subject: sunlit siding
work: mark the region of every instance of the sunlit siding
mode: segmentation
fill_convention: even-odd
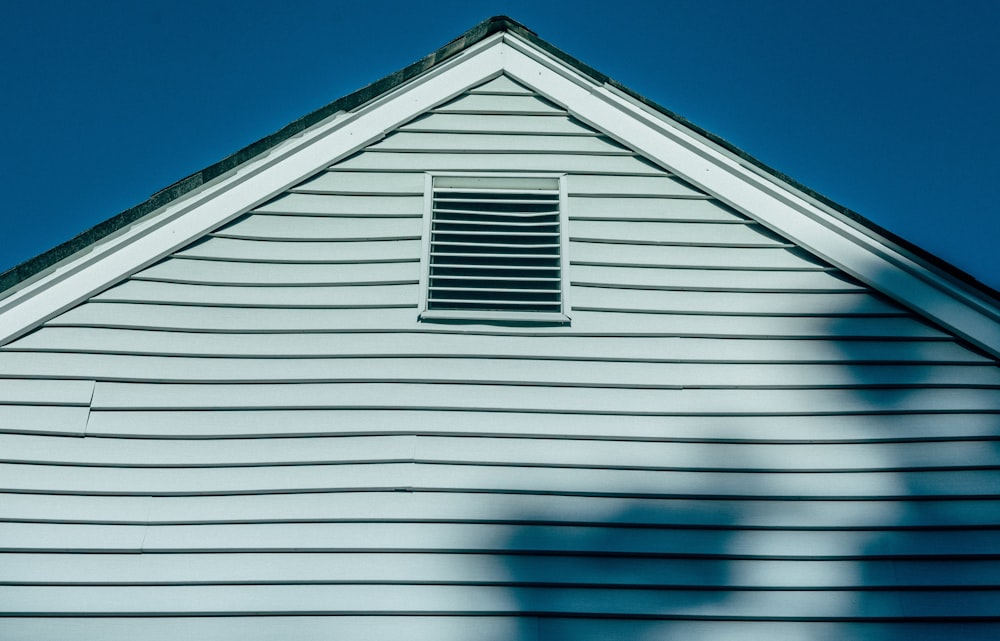
[[[563,109],[504,77],[460,96],[0,349],[0,627],[0,637],[23,639],[228,638],[498,640],[645,638],[808,640],[812,639],[996,639],[1000,566],[1000,371],[996,363],[590,127]],[[425,170],[554,172],[567,175],[570,324],[561,326],[418,322],[425,180]]]

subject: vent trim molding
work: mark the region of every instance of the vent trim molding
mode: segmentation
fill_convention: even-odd
[[[428,172],[425,176],[425,205],[420,297],[422,310],[419,316],[420,321],[469,321],[569,325],[567,214],[566,182],[563,174],[543,173],[520,173]]]

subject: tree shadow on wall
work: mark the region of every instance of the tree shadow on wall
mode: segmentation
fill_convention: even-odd
[[[817,394],[843,400],[843,406],[816,412],[818,429],[789,433],[786,440],[810,446],[810,460],[824,461],[826,452],[848,444],[864,454],[855,461],[830,455],[840,462],[813,469],[838,489],[782,496],[783,505],[754,498],[744,501],[722,500],[709,473],[702,489],[675,491],[666,473],[658,493],[684,500],[651,497],[641,503],[610,498],[605,516],[585,524],[559,524],[548,515],[513,515],[515,519],[539,521],[518,529],[508,546],[520,552],[506,560],[513,595],[523,616],[519,638],[552,641],[598,639],[723,639],[787,641],[896,641],[960,639],[974,641],[1000,638],[1000,459],[1000,425],[996,363],[959,341],[940,341],[927,323],[913,316],[891,321],[848,308],[826,320],[818,336],[842,337],[830,343],[838,354],[823,362],[835,384],[816,384]],[[760,487],[789,473],[783,487],[793,484],[791,472],[778,470],[759,476]],[[766,502],[772,512],[771,526],[755,525]],[[731,460],[732,470],[754,468],[753,460]]]

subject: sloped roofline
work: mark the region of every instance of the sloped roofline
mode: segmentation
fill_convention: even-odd
[[[970,274],[878,225],[854,211],[818,193],[766,164],[724,139],[641,95],[545,41],[524,25],[506,16],[500,15],[486,19],[439,49],[406,67],[330,103],[294,121],[277,131],[243,148],[229,156],[164,188],[145,201],[110,218],[45,252],[21,263],[0,274],[0,296],[15,286],[41,273],[65,259],[274,147],[338,112],[352,110],[382,95],[496,33],[512,32],[599,83],[607,85],[676,122],[837,214],[854,226],[917,257],[995,301],[1000,301],[1000,292],[977,280]]]
[[[749,154],[730,142],[632,90],[542,39],[531,29],[511,18],[500,15],[486,19],[439,49],[402,69],[340,98],[288,124],[271,134],[153,194],[149,199],[102,222],[51,249],[12,267],[0,275],[0,298],[10,289],[119,230],[261,154],[338,112],[352,110],[386,93],[495,33],[512,32],[599,83],[610,86],[634,100],[664,115],[795,190],[825,206],[855,226],[919,258],[996,302],[1000,302],[1000,292],[981,282],[967,272],[880,226],[854,211],[807,187]]]

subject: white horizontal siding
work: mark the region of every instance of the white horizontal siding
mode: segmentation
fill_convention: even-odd
[[[71,438],[0,434],[0,452],[5,463],[99,467],[158,467],[173,468],[320,465],[406,461],[440,463],[636,469],[711,469],[723,471],[884,471],[1000,467],[1000,453],[986,441],[845,443],[824,444],[624,441],[425,436],[322,437],[287,439],[229,439],[216,441],[88,438],[82,440]]]
[[[586,389],[541,386],[451,385],[409,383],[321,383],[240,385],[232,384],[172,384],[99,382],[91,403],[92,409],[196,409],[397,408],[455,410],[470,409],[528,411],[567,413],[690,415],[777,415],[848,414],[878,412],[1000,412],[1000,396],[993,390],[961,389],[920,389],[901,394],[895,390],[874,389],[861,394],[849,390],[719,389]]]
[[[603,220],[701,221],[729,224],[745,224],[750,220],[725,207],[716,201],[705,198],[636,197],[595,196],[586,198],[570,195],[569,200],[570,221]],[[579,176],[588,179],[594,176]]]
[[[764,317],[699,314],[655,314],[572,311],[572,326],[545,328],[544,333],[533,327],[499,327],[495,325],[465,325],[466,330],[501,335],[537,334],[619,336],[625,335],[812,338],[884,338],[888,340],[919,338],[941,340],[948,339],[945,334],[914,318],[902,317]],[[248,309],[200,306],[158,306],[154,308],[143,304],[90,302],[77,307],[48,322],[49,326],[79,326],[204,331],[209,332],[275,332],[279,333],[395,330],[434,333],[461,334],[462,330],[416,324],[416,312],[408,309],[380,311],[377,317],[363,310],[283,309]]]
[[[621,154],[632,155],[626,148],[605,137],[595,134],[591,136],[572,136],[529,134],[426,133],[401,131],[388,136],[381,141],[366,148],[366,153],[389,151],[399,151],[403,152],[426,151],[430,152],[447,151],[464,152],[475,150],[484,152],[493,151],[508,153],[513,150],[522,150],[528,153],[576,153],[617,155]]]
[[[134,279],[181,283],[200,284],[270,286],[292,286],[342,284],[416,282],[419,278],[419,264],[416,259],[396,262],[353,264],[349,263],[333,264],[309,264],[220,261],[201,259],[170,258],[136,274]]]
[[[548,436],[566,438],[693,440],[715,439],[736,440],[770,440],[795,442],[830,441],[869,441],[873,440],[990,438],[1000,426],[1000,417],[970,411],[942,414],[930,411],[916,414],[870,414],[853,416],[848,420],[839,415],[672,416],[667,420],[660,416],[622,415],[610,420],[606,415],[469,411],[433,412],[395,408],[387,410],[183,410],[139,410],[91,411],[87,434],[113,436],[205,437],[382,434],[450,434]],[[896,392],[895,396],[904,396],[910,392]]]
[[[405,209],[397,213],[408,213],[412,211],[421,212],[424,187],[424,177],[422,172],[402,173],[325,172],[316,176],[297,185],[289,191],[293,193],[329,195],[367,195],[375,198],[348,200],[335,199],[335,203],[348,205],[348,212],[356,205],[363,205],[364,211],[373,211],[372,202],[383,207],[404,203],[414,209]],[[304,202],[310,200],[319,203],[319,199],[301,199],[284,196],[272,202],[283,202],[287,201]],[[413,198],[399,199],[400,196],[417,197]],[[387,196],[393,196],[391,201]]]
[[[419,216],[423,210],[423,197],[410,194],[403,196],[385,195],[324,194],[318,193],[288,193],[254,209],[258,213],[345,216]],[[315,186],[320,185],[315,189],[334,189],[353,182],[340,174],[328,173],[306,184]],[[370,188],[369,183],[377,183],[383,180],[392,181],[391,174],[368,175],[357,174],[363,178],[355,189]],[[417,174],[399,174],[409,179],[418,178],[422,181],[424,176]],[[407,182],[403,185],[408,189],[412,186]]]
[[[404,553],[390,555],[367,553],[316,554],[282,554],[278,553],[133,555],[124,554],[78,555],[14,553],[5,555],[5,564],[0,570],[0,583],[73,584],[100,586],[120,584],[180,584],[399,583],[423,582],[496,584],[537,583],[572,586],[581,584],[619,586],[719,588],[865,588],[862,572],[876,573],[886,578],[880,587],[913,587],[930,585],[944,561],[878,560],[806,561],[674,558],[612,559],[583,556],[565,556]],[[948,561],[965,586],[988,586],[1000,568],[1000,560]],[[517,567],[516,578],[512,574],[510,567]]]
[[[602,336],[576,335],[528,335],[476,332],[436,333],[413,330],[394,332],[345,332],[264,334],[244,333],[219,333],[49,326],[0,348],[0,362],[14,351],[121,353],[144,355],[331,357],[398,356],[600,360],[673,363],[683,362],[712,363],[911,363],[921,365],[992,364],[990,360],[953,342],[923,340],[865,341],[822,339],[783,340],[763,338],[728,339],[630,335]]]
[[[303,286],[286,288],[172,283],[132,280],[116,286],[94,297],[95,301],[159,303],[166,304],[253,307],[358,307],[381,306],[417,306],[417,287],[415,281],[405,285]]]
[[[229,636],[247,641],[269,641],[276,638],[288,637],[303,641],[325,641],[333,634],[339,637],[369,641],[395,641],[402,628],[410,641],[540,641],[545,639],[566,638],[587,641],[625,638],[735,639],[746,641],[828,641],[842,639],[865,641],[883,641],[888,638],[930,641],[950,641],[958,636],[966,641],[992,641],[1000,635],[1000,624],[988,622],[894,622],[822,621],[688,620],[672,618],[666,620],[618,618],[610,619],[515,616],[288,616],[257,616],[250,617],[134,617],[94,618],[61,616],[57,618],[7,617],[0,619],[0,630],[22,641],[48,641],[70,637],[84,641],[113,641],[140,637],[149,641],[173,641],[179,637],[225,638]]]
[[[514,81],[500,77],[468,92],[238,217],[234,221],[0,350],[0,611],[0,638],[398,638],[427,639],[676,638],[801,639],[951,638],[935,627],[905,628],[896,617],[995,617],[1000,514],[1000,373],[995,364],[662,168],[654,166]],[[426,170],[566,173],[570,322],[566,327],[418,322]],[[106,618],[43,619],[29,614],[108,614]],[[988,638],[989,625],[960,629],[966,639]]]
[[[875,534],[863,531],[839,531],[763,529],[631,528],[570,525],[524,525],[437,523],[360,523],[304,523],[146,526],[31,523],[0,523],[0,550],[7,552],[76,552],[107,553],[142,552],[154,554],[212,552],[356,552],[563,553],[668,557],[680,555],[697,557],[823,560],[881,558],[886,559],[922,556],[965,558],[998,554],[998,539],[992,532],[907,530]]]
[[[389,357],[367,358],[245,358],[34,353],[17,352],[0,357],[0,376],[21,376],[96,379],[104,381],[258,383],[263,382],[375,382],[460,383],[627,388],[825,388],[868,389],[886,387],[910,388],[959,387],[982,387],[1000,390],[1000,371],[993,367],[898,365],[842,365],[699,363],[661,363],[501,358],[485,364],[482,358],[454,358]]]
[[[64,494],[0,494],[8,521],[135,525],[268,523],[433,522],[465,522],[469,523],[611,525],[619,527],[733,527],[784,529],[854,529],[976,527],[995,525],[1000,513],[1000,500],[993,498],[968,498],[962,501],[914,499],[890,500],[802,498],[745,500],[719,497],[675,498],[590,496],[550,494],[476,493],[419,491],[349,492],[258,494],[199,496],[140,496]]]
[[[218,238],[211,238],[177,252],[176,256],[227,260],[264,261],[295,263],[350,263],[372,261],[377,262],[420,259],[420,240],[388,240],[384,241],[326,242],[260,241]]]
[[[422,221],[419,217],[405,218],[282,216],[255,214],[240,219],[216,231],[212,236],[221,237],[269,240],[340,241],[401,239],[412,239],[421,237]]]

